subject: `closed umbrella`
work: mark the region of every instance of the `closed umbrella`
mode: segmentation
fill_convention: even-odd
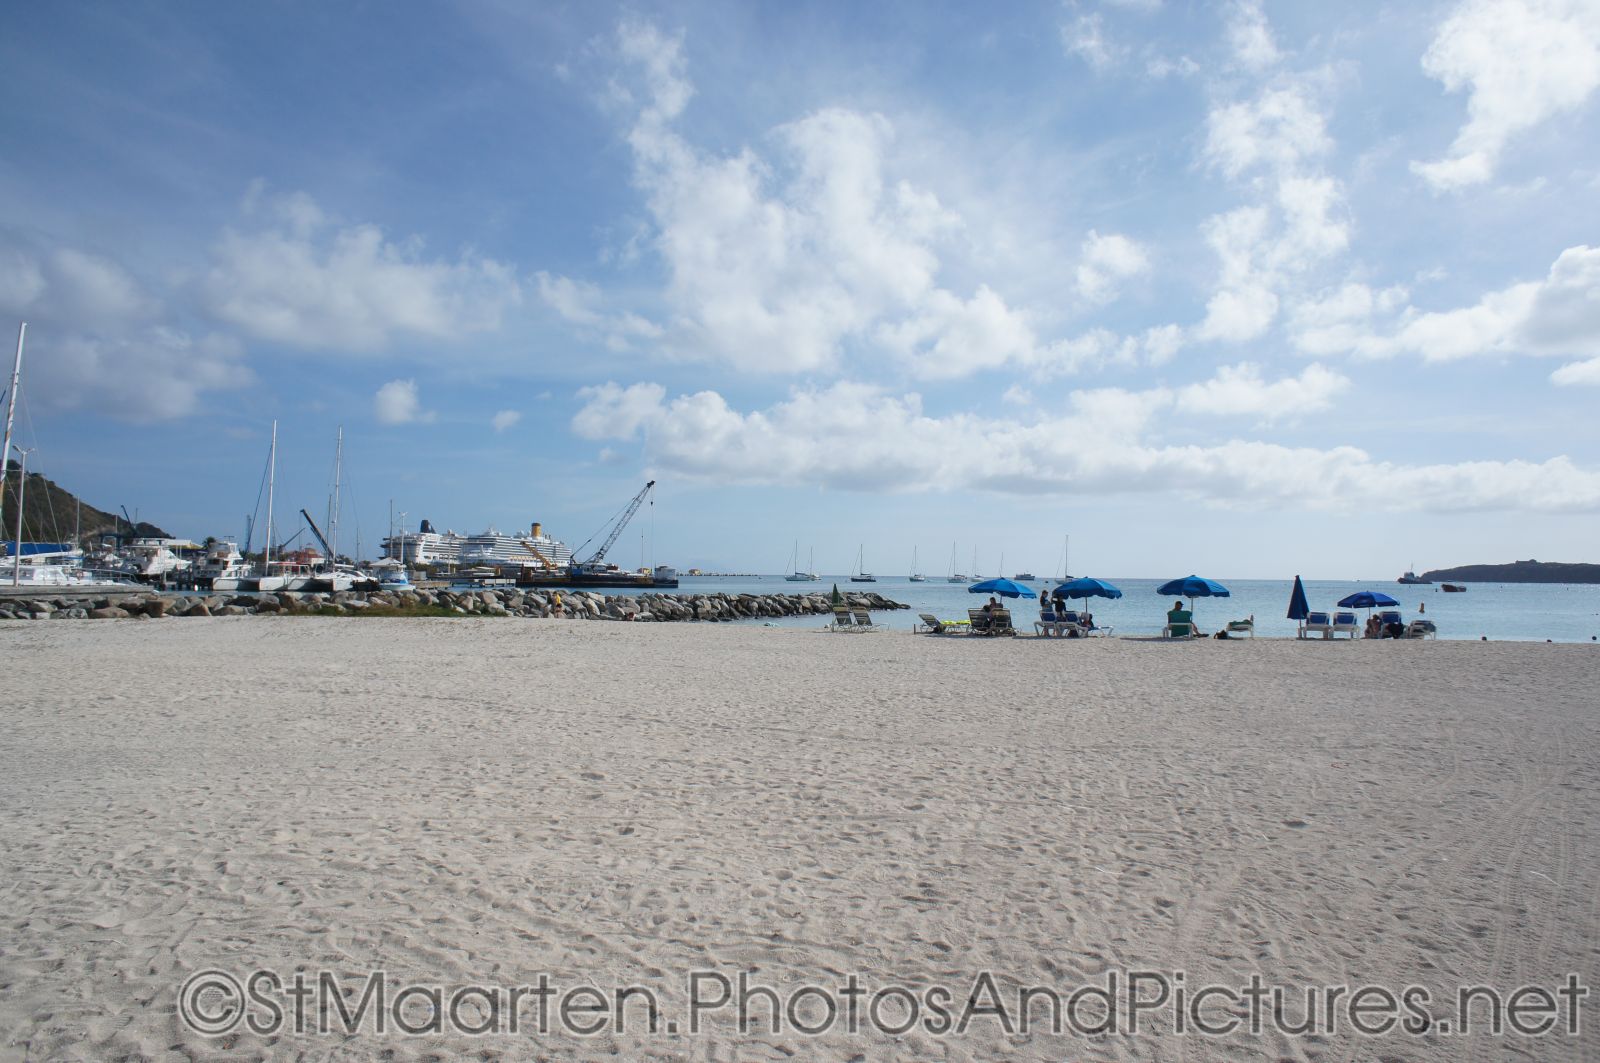
[[[1300,575],[1296,575],[1288,606],[1287,619],[1302,621],[1309,616],[1309,605]]]
[[[1292,620],[1304,622],[1309,614],[1309,606],[1301,578],[1297,573],[1295,578],[1288,607],[1287,618]],[[1303,637],[1303,624],[1300,633]]]

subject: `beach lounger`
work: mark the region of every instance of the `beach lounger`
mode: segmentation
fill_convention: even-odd
[[[1229,636],[1248,634],[1253,639],[1255,632],[1253,617],[1247,619],[1228,621],[1226,631]]]
[[[993,612],[988,633],[992,635],[1002,635],[1015,636],[1016,632],[1012,625],[1012,618],[1008,610],[1001,609]]]
[[[1410,639],[1437,638],[1437,629],[1433,621],[1424,619],[1417,619],[1412,621],[1407,625],[1404,637]]]
[[[873,622],[867,609],[857,609],[853,611],[857,630],[873,630],[874,626]]]
[[[982,608],[969,609],[969,633],[973,635],[989,635],[990,621],[990,615],[984,612]]]
[[[1163,629],[1163,638],[1194,638],[1200,635],[1197,625],[1193,621],[1192,614],[1187,610],[1179,610],[1177,619],[1169,618],[1167,625]]]
[[[1087,637],[1090,633],[1090,628],[1084,623],[1080,613],[1068,610],[1060,614],[1058,625],[1059,633],[1066,637],[1076,638]]]
[[[1334,615],[1330,635],[1335,637],[1341,633],[1346,633],[1353,639],[1360,636],[1362,629],[1355,612],[1339,612]]]
[[[831,626],[834,631],[854,630],[854,623],[850,611],[846,606],[834,607],[834,620]]]
[[[953,622],[942,621],[931,614],[919,614],[920,623],[913,625],[913,631],[925,631],[932,634],[945,634],[950,633],[958,626]]]
[[[1033,624],[1037,632],[1047,637],[1058,633],[1060,620],[1054,611],[1046,611],[1041,613],[1039,619]]]
[[[1405,623],[1400,612],[1393,610],[1387,610],[1377,613],[1380,623],[1380,637],[1404,637]]]
[[[1327,639],[1332,637],[1333,626],[1328,613],[1324,612],[1310,612],[1302,623],[1299,637],[1306,638],[1318,633],[1322,638]]]

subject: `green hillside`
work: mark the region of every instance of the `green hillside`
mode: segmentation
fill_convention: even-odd
[[[1432,570],[1425,573],[1424,578],[1434,581],[1467,582],[1546,583],[1590,584],[1600,583],[1600,565],[1585,563],[1553,563],[1527,560],[1503,564],[1484,564]]]
[[[40,474],[29,472],[23,497],[25,506],[22,535],[23,541],[68,542],[81,521],[80,544],[96,544],[102,536],[120,531],[130,534],[126,524],[119,516],[83,503],[80,511],[78,497]],[[4,528],[0,530],[0,538],[10,541],[16,537],[17,497],[19,465],[13,460],[7,464],[4,487]],[[131,531],[134,536],[166,537],[167,533],[153,524],[141,522]]]

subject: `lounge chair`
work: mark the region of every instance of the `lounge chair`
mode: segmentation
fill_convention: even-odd
[[[932,634],[948,634],[957,626],[952,622],[941,621],[931,614],[919,614],[920,623],[912,625],[914,631],[925,631]]]
[[[1387,610],[1377,613],[1380,623],[1380,637],[1404,637],[1405,623],[1400,612],[1393,610]]]
[[[1354,612],[1339,612],[1334,614],[1330,635],[1335,637],[1341,633],[1346,633],[1353,639],[1360,636],[1362,628]]]
[[[1060,634],[1066,637],[1077,638],[1087,637],[1091,630],[1084,622],[1081,614],[1075,611],[1068,610],[1060,614],[1058,625]]]
[[[873,630],[874,626],[873,622],[867,609],[863,608],[853,610],[857,630]]]
[[[1007,609],[997,609],[991,615],[991,620],[988,634],[993,635],[1004,635],[1013,636],[1017,633],[1012,624],[1012,617]]]
[[[1318,633],[1322,638],[1327,639],[1332,638],[1333,626],[1329,614],[1325,612],[1309,612],[1301,626],[1299,637],[1306,638]]]
[[[1248,634],[1253,639],[1255,632],[1253,616],[1247,619],[1228,621],[1226,627],[1226,633],[1231,636]]]
[[[1199,636],[1199,630],[1188,610],[1176,610],[1176,617],[1169,615],[1168,622],[1163,631],[1162,638],[1193,638]]]
[[[1415,619],[1407,625],[1404,637],[1409,639],[1436,638],[1437,634],[1436,626],[1433,621],[1425,619]]]
[[[969,609],[969,633],[973,635],[986,635],[990,633],[990,615],[981,608]]]
[[[1036,631],[1046,637],[1059,633],[1060,620],[1054,611],[1043,611],[1034,625]]]
[[[853,630],[855,626],[849,608],[842,606],[837,606],[833,608],[834,620],[831,627],[834,631]]]

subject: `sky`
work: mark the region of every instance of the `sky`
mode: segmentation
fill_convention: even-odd
[[[1266,0],[967,3],[158,3],[9,4],[0,13],[0,333],[28,323],[18,436],[31,466],[106,510],[122,505],[182,536],[242,536],[258,502],[273,421],[278,422],[277,512],[325,514],[342,427],[341,547],[374,556],[393,519],[469,532],[543,525],[573,546],[590,538],[651,478],[657,490],[611,558],[744,572],[785,572],[795,549],[824,573],[964,570],[1062,572],[1068,535],[1073,575],[1392,578],[1404,569],[1520,559],[1599,561],[1600,431],[1600,0],[1299,4]]]

